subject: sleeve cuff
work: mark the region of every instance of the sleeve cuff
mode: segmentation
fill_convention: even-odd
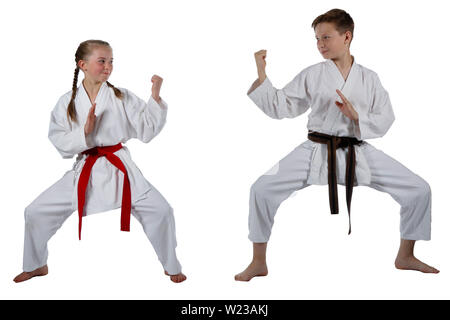
[[[153,106],[158,106],[161,110],[165,111],[163,110],[167,111],[168,107],[167,103],[161,97],[159,102],[156,102],[156,101],[151,95],[148,101],[148,105],[149,104]]]
[[[256,96],[265,91],[268,87],[272,87],[272,84],[268,77],[266,77],[266,79],[262,82],[264,83],[259,84],[259,79],[256,79],[248,90],[247,95],[252,99]]]
[[[88,145],[87,141],[87,137],[85,136],[84,127],[85,126],[81,126],[77,129],[79,130],[79,135],[78,133],[79,139],[79,147],[80,151],[77,153],[79,153],[86,150],[90,148]]]
[[[165,122],[165,120],[167,116],[168,108],[168,104],[161,98],[159,102],[159,104],[151,95],[150,97],[147,104],[151,111],[150,112],[154,115],[161,121]]]

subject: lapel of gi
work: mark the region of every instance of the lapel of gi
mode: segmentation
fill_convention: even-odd
[[[96,104],[96,109],[95,113],[97,116],[101,113],[102,113],[105,107],[103,102],[105,101],[105,91],[108,91],[106,82],[103,82],[96,97],[94,101]],[[83,113],[88,114],[89,110],[92,106],[92,104],[88,94],[82,82],[79,87],[80,98],[80,102],[83,107],[82,108]]]
[[[333,61],[328,59],[326,62],[329,73],[331,79],[330,81],[334,82],[336,87],[335,89],[339,89],[350,101],[349,97],[354,81],[353,81],[356,76],[356,71],[357,67],[354,60],[348,76],[346,81]],[[334,127],[336,121],[341,114],[341,112],[337,106],[335,105],[335,101],[342,101],[338,94],[334,91],[334,97],[330,103],[326,117],[323,123],[322,128],[323,132],[332,135],[336,135]]]

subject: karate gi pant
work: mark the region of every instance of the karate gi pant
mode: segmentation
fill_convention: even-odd
[[[23,265],[23,271],[29,272],[47,264],[48,253],[47,243],[65,221],[75,210],[72,205],[74,171],[68,171],[63,177],[40,195],[25,209],[25,231]],[[175,233],[175,223],[172,208],[159,192],[154,188],[147,192],[145,198],[132,203],[131,213],[142,225],[145,233],[154,248],[159,259],[165,270],[171,275],[181,273],[181,266],[177,259],[175,249],[177,244]]]
[[[413,240],[430,240],[431,234],[431,189],[426,181],[389,156],[369,144],[365,143],[361,149],[371,170],[371,181],[368,186],[377,190],[388,193],[401,207],[400,212],[400,234],[402,239]],[[255,243],[263,243],[268,241],[270,237],[275,215],[281,203],[290,196],[293,192],[309,186],[307,181],[313,149],[303,144],[295,149],[278,163],[278,171],[276,166],[266,174],[262,176],[252,185],[250,195],[249,232],[249,239]],[[328,193],[322,195],[328,197]],[[337,181],[342,185],[342,181]]]

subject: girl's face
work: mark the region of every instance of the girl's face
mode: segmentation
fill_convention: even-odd
[[[330,59],[334,60],[342,57],[346,54],[349,49],[349,45],[351,38],[351,32],[347,31],[341,35],[339,33],[336,29],[333,23],[324,22],[318,24],[315,28],[315,32],[317,43],[317,47],[319,51],[325,59]]]
[[[87,60],[80,60],[79,63],[80,68],[84,71],[85,77],[96,82],[102,82],[107,81],[112,72],[113,68],[113,63],[112,48],[105,46],[96,46],[93,50],[90,56],[88,56]]]

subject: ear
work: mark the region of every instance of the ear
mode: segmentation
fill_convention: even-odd
[[[83,60],[79,60],[77,64],[78,68],[79,67],[83,72],[86,65],[86,62]]]
[[[345,33],[346,39],[344,39],[349,41],[349,43],[350,43],[352,39],[352,33],[350,31],[346,31]]]

